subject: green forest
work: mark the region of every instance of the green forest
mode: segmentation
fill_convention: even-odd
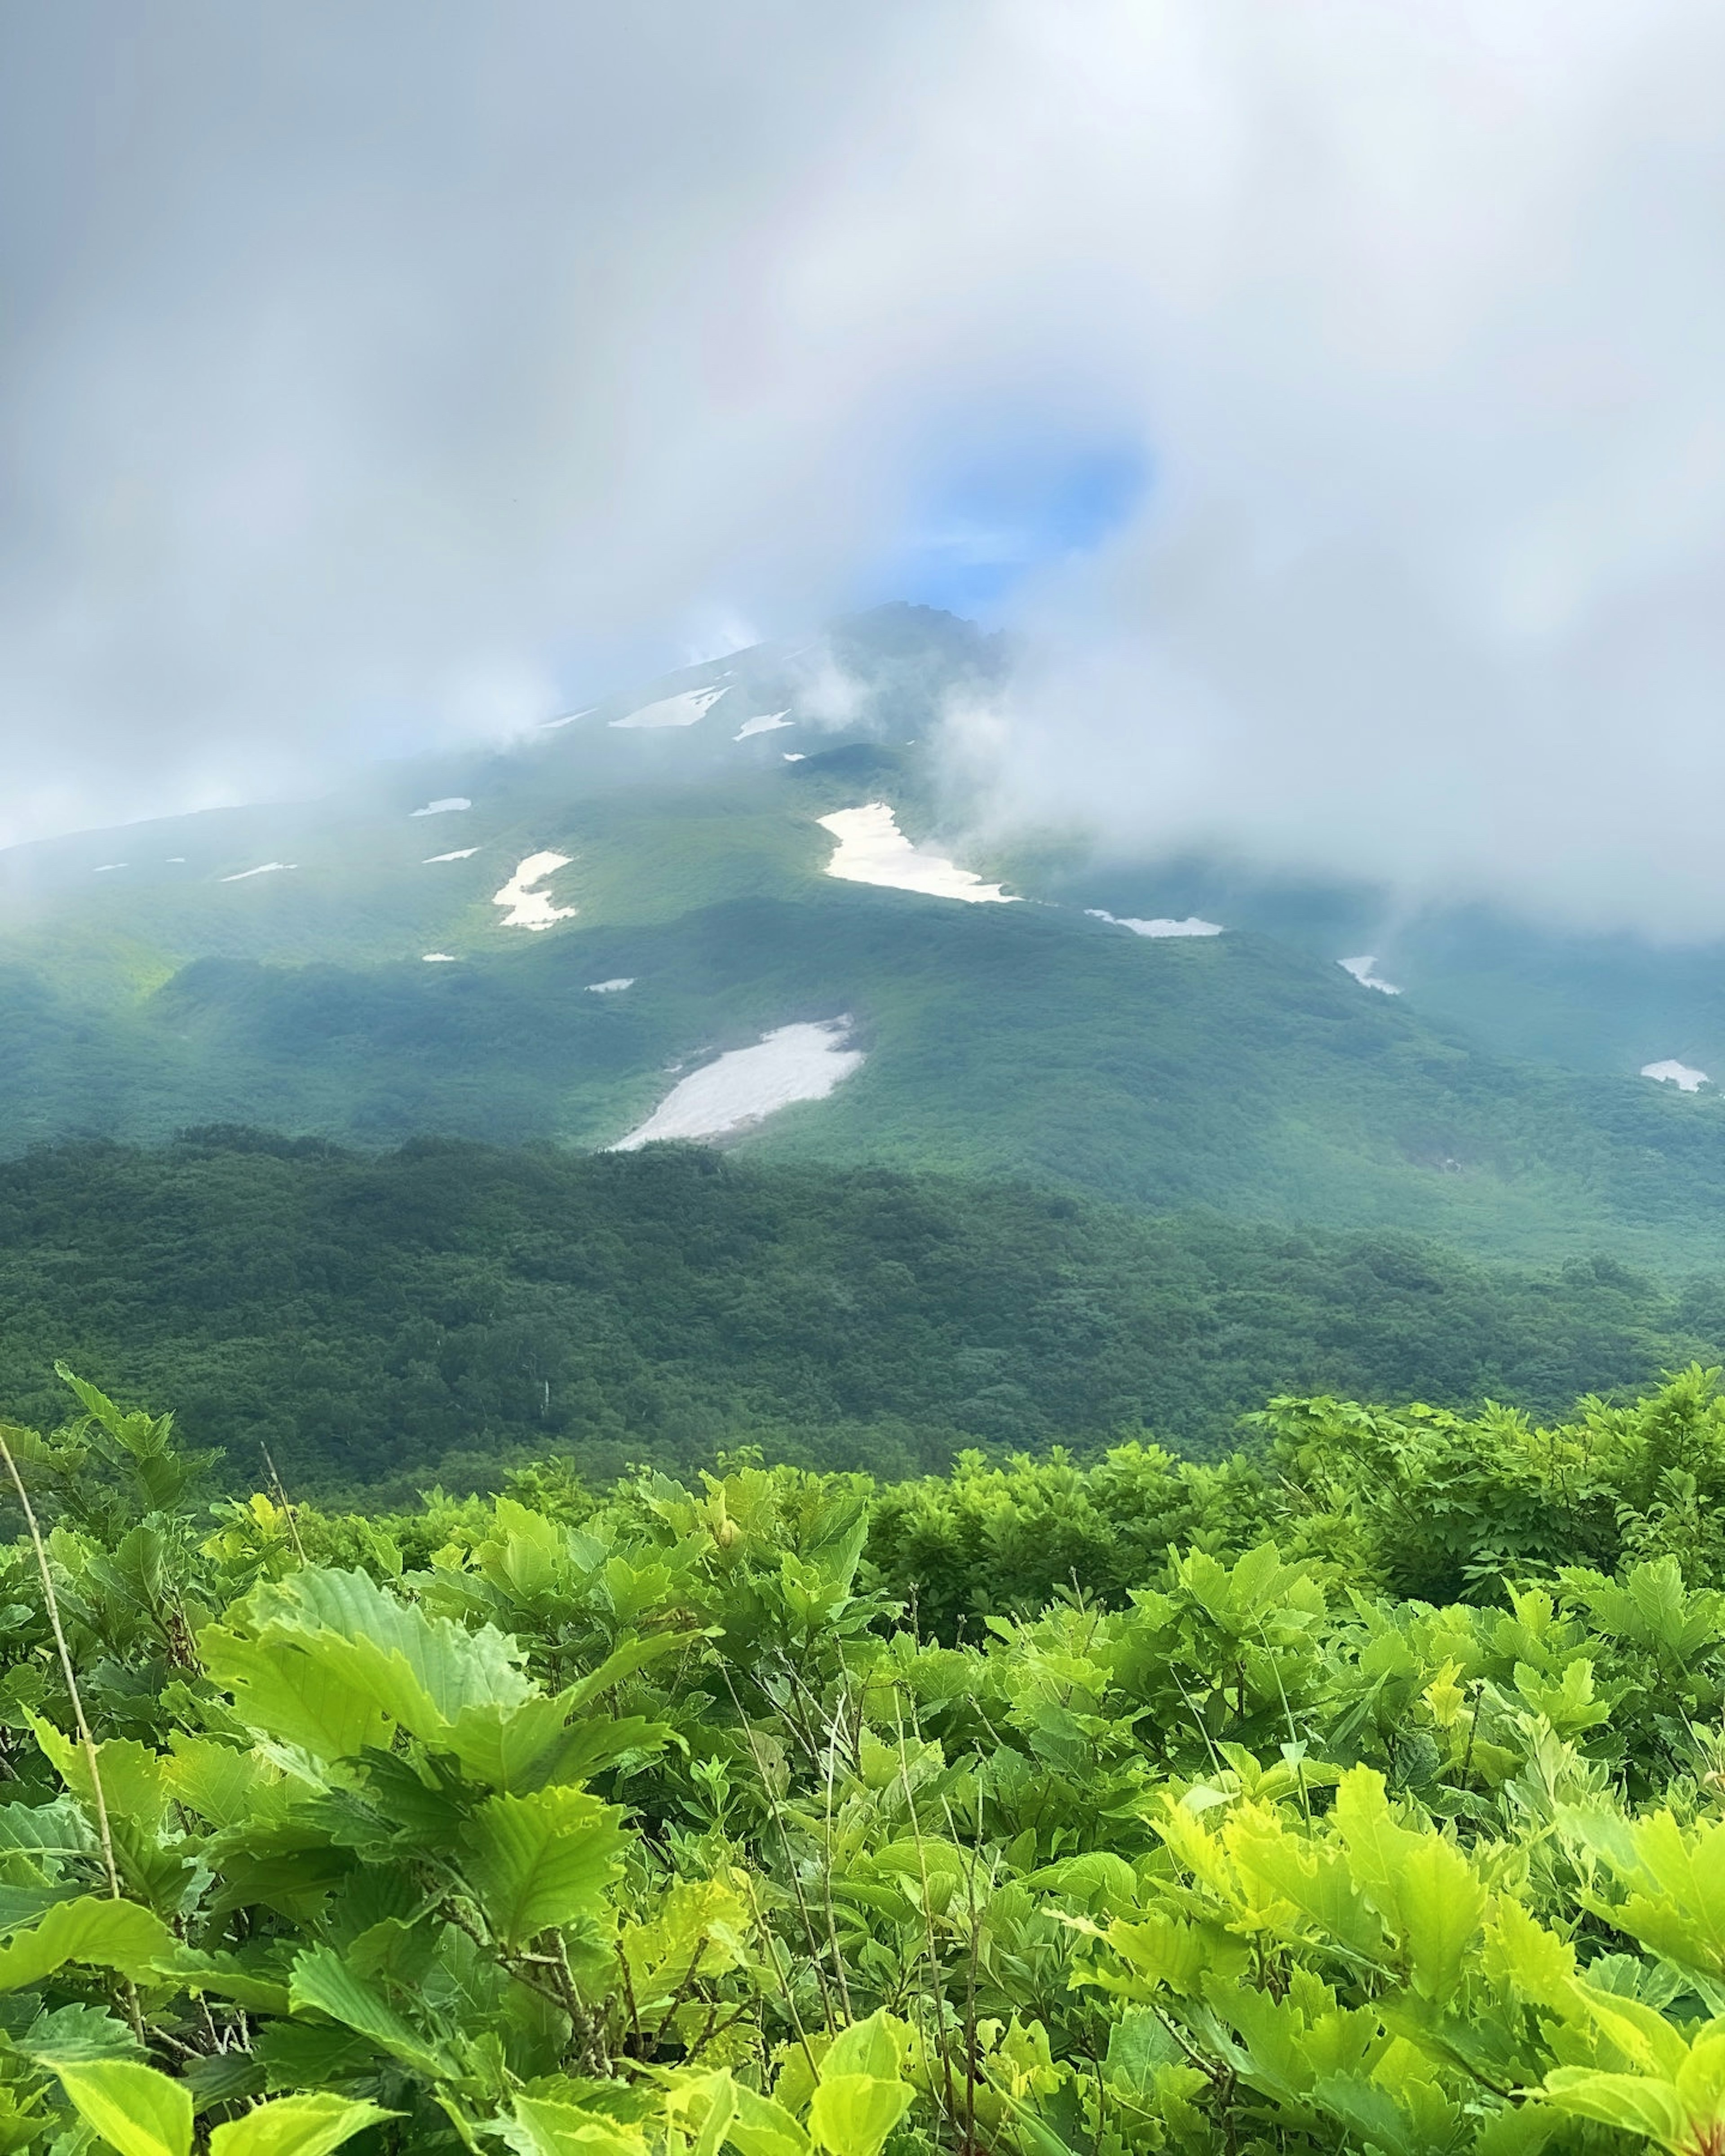
[[[1204,1464],[1127,1443],[1090,1466],[984,1460],[895,1484],[747,1459],[680,1481],[649,1467],[594,1490],[555,1459],[517,1471],[506,1491],[367,1513],[220,1495],[213,1461],[67,1370],[69,1416],[49,1433],[0,1424],[13,1540],[0,1559],[0,2146],[21,2156],[1118,2156],[1164,2148],[1217,2156],[1604,2156],[1650,2148],[1708,2156],[1725,2144],[1725,1409],[1715,1372],[1693,1368],[1631,1402],[1585,1401],[1562,1421],[1281,1395],[1259,1411],[1247,1451]]]
[[[125,1399],[172,1399],[189,1442],[226,1450],[234,1476],[249,1485],[266,1446],[295,1494],[495,1485],[503,1463],[555,1450],[602,1481],[643,1460],[680,1473],[744,1442],[797,1464],[910,1476],[975,1446],[1003,1453],[1061,1443],[1084,1455],[1146,1431],[1189,1454],[1213,1454],[1236,1441],[1238,1419],[1279,1390],[1467,1406],[1492,1398],[1552,1416],[1582,1394],[1644,1386],[1665,1370],[1725,1356],[1725,1284],[1701,1278],[1674,1289],[1598,1258],[1538,1273],[1489,1265],[1403,1235],[1292,1231],[1195,1214],[1159,1219],[1031,1188],[886,1170],[772,1163],[686,1147],[607,1157],[422,1140],[382,1156],[234,1131],[210,1131],[153,1152],[86,1142],[0,1163],[0,1386],[12,1414],[33,1423],[57,1416],[56,1356]]]

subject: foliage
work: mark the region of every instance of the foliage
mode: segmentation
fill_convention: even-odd
[[[185,1431],[251,1481],[264,1444],[295,1491],[498,1482],[501,1460],[562,1450],[599,1483],[644,1457],[679,1471],[738,1441],[807,1464],[910,1476],[977,1445],[1014,1451],[1066,1441],[1086,1453],[1146,1429],[1180,1450],[1209,1453],[1233,1441],[1236,1419],[1276,1389],[1466,1406],[1487,1395],[1549,1415],[1584,1391],[1646,1384],[1662,1369],[1725,1353],[1725,1296],[1703,1284],[1674,1293],[1602,1260],[1538,1277],[1486,1267],[1403,1235],[1294,1233],[1194,1216],[1162,1221],[1024,1188],[865,1170],[773,1167],[686,1147],[600,1158],[421,1142],[380,1158],[234,1131],[199,1134],[156,1152],[70,1145],[0,1165],[0,1352],[14,1413],[52,1420],[55,1352],[125,1397],[174,1397]]]
[[[0,2147],[28,2156],[311,2156],[510,2150],[520,2156],[1114,2156],[1163,2148],[1234,2156],[1717,2153],[1725,2139],[1725,1576],[1706,1526],[1725,1461],[1725,1412],[1708,1374],[1692,1371],[1628,1409],[1588,1404],[1563,1426],[1279,1399],[1260,1464],[1191,1470],[1142,1451],[1050,1486],[1032,1470],[964,1469],[947,1516],[1112,1521],[1114,1541],[1071,1539],[1070,1585],[1045,1606],[987,1614],[968,1644],[931,1638],[888,1586],[913,1517],[937,1558],[936,1485],[876,1494],[866,1479],[737,1462],[688,1486],[645,1470],[596,1503],[545,1477],[539,1510],[510,1495],[436,1512],[449,1539],[408,1563],[393,1521],[341,1522],[259,1496],[209,1507],[166,1419],[126,1414],[75,1379],[78,1414],[53,1435],[0,1429],[46,1533],[6,1553],[0,1739]],[[1438,1496],[1427,1520],[1407,1494],[1425,1475]]]

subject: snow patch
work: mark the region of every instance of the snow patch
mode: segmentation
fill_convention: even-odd
[[[552,851],[540,851],[527,856],[520,863],[513,875],[493,896],[492,904],[509,909],[501,925],[539,932],[551,928],[557,921],[574,916],[576,907],[554,907],[549,894],[536,888],[573,858]]]
[[[272,861],[247,870],[218,879],[221,883],[228,884],[271,873],[285,871],[295,868],[298,865]]]
[[[589,715],[598,707],[595,706],[585,707],[543,723],[538,730],[546,731],[557,730],[573,723],[578,720]]]
[[[1221,926],[1193,916],[1181,920],[1159,917],[1148,919],[1116,916],[1105,910],[1091,908],[1086,910],[1087,916],[1126,928],[1138,936],[1157,939],[1213,937],[1224,932]]]
[[[620,992],[634,986],[635,977],[621,977],[586,985],[588,993],[605,994]]]
[[[456,955],[439,952],[423,954],[423,963],[457,963]]]
[[[167,865],[184,865],[187,857],[176,856],[174,857],[165,857]]]
[[[1693,1093],[1711,1081],[1707,1073],[1674,1060],[1666,1060],[1641,1066],[1640,1075],[1657,1081],[1675,1084],[1681,1091]]]
[[[470,858],[480,850],[477,846],[457,850],[424,858],[423,865],[430,865]]]
[[[129,865],[124,862],[98,865],[91,872],[98,874],[108,873],[124,869]]]
[[[746,721],[734,738],[737,742],[768,732],[786,728],[794,724],[783,710],[776,713],[755,716]]]
[[[793,762],[807,759],[804,752],[786,752],[782,753],[783,759],[788,762]]]
[[[690,726],[698,721],[712,705],[727,692],[727,685],[691,689],[648,705],[609,723],[614,729],[654,729]]]
[[[447,797],[434,800],[424,806],[410,813],[411,818],[421,818],[471,809],[472,801],[465,797]]]
[[[852,1020],[845,1015],[829,1021],[792,1024],[768,1033],[752,1047],[729,1051],[681,1081],[648,1119],[610,1149],[631,1151],[656,1139],[711,1139],[741,1130],[793,1102],[824,1098],[864,1064],[864,1053],[847,1046]]]
[[[839,841],[825,872],[840,879],[973,902],[1015,902],[997,885],[986,884],[976,873],[958,868],[945,857],[919,852],[899,830],[892,808],[877,801],[856,808],[836,812],[817,820]]]
[[[1375,961],[1374,954],[1365,954],[1361,956],[1337,960],[1338,965],[1363,987],[1389,995],[1399,995],[1402,992],[1400,988],[1378,976],[1373,970]]]

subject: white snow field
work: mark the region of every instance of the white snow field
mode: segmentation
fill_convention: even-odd
[[[1697,1092],[1702,1086],[1711,1082],[1707,1073],[1674,1060],[1666,1060],[1641,1066],[1640,1075],[1658,1081],[1673,1084],[1684,1092]]]
[[[470,858],[480,850],[478,846],[460,849],[425,858],[422,865],[430,865]]]
[[[123,862],[98,865],[92,872],[97,874],[105,874],[125,869],[128,865]]]
[[[788,727],[794,724],[784,711],[775,713],[755,716],[746,721],[734,739],[738,742],[767,732]]]
[[[1365,954],[1361,956],[1337,960],[1338,965],[1363,987],[1389,995],[1399,995],[1403,991],[1374,973],[1375,954]]]
[[[654,729],[690,726],[698,721],[717,700],[726,692],[727,684],[689,690],[656,701],[609,722],[614,729]]]
[[[864,1053],[846,1046],[852,1021],[848,1015],[829,1020],[791,1024],[768,1033],[753,1047],[728,1051],[682,1080],[648,1119],[609,1149],[634,1150],[655,1139],[711,1139],[738,1131],[794,1102],[821,1099],[864,1064]]]
[[[839,842],[825,872],[839,879],[973,902],[1016,902],[997,885],[987,884],[973,872],[960,869],[947,858],[919,852],[897,828],[894,810],[886,803],[875,802],[817,819]]]
[[[218,879],[222,883],[228,884],[276,872],[283,872],[298,865],[274,860],[249,870]]]
[[[635,977],[622,977],[588,984],[586,992],[598,994],[606,994],[618,993],[627,989],[634,985]]]
[[[1213,937],[1224,932],[1221,925],[1212,923],[1194,916],[1178,920],[1160,917],[1147,919],[1117,916],[1102,909],[1086,908],[1086,915],[1125,928],[1139,936],[1156,939]]]
[[[557,921],[574,916],[577,908],[553,906],[550,895],[536,888],[557,870],[568,865],[572,857],[547,850],[526,856],[509,880],[493,896],[492,904],[509,909],[501,925],[537,932],[549,929]]]
[[[434,800],[424,806],[409,813],[412,818],[421,818],[467,810],[472,807],[472,800],[465,797],[447,797]]]
[[[783,760],[790,762],[793,762],[807,759],[803,752],[783,752]]]
[[[439,952],[434,952],[423,954],[423,963],[458,963],[455,955]]]

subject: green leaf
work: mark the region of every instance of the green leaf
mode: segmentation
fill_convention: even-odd
[[[17,1935],[0,1950],[0,1993],[34,1984],[69,1961],[111,1968],[134,1979],[146,1979],[158,1961],[174,1953],[177,1943],[167,1926],[151,1912],[133,1902],[86,1896],[52,1908],[32,1930]]]
[[[1673,2083],[1630,2074],[1599,2072],[1577,2067],[1558,2067],[1548,2075],[1544,2087],[1544,2101],[1566,2112],[1655,2140],[1668,2149],[1681,2149],[1687,2124],[1686,2112]]]
[[[210,2156],[326,2156],[365,2128],[398,2114],[329,2092],[285,2097],[262,2106],[239,2119],[217,2128],[210,2138]]]
[[[388,1718],[364,1687],[324,1664],[298,1643],[253,1640],[219,1625],[211,1625],[198,1635],[198,1646],[209,1674],[233,1694],[234,1712],[248,1727],[285,1743],[296,1745],[320,1760],[341,1760],[357,1757],[368,1747],[386,1748],[391,1734]]]
[[[68,2098],[82,2119],[121,2156],[189,2156],[193,2134],[193,2101],[187,2087],[149,2066],[127,2060],[62,2061],[53,2066]]]
[[[739,2084],[733,2084],[737,2110],[728,2126],[726,2139],[745,2156],[807,2156],[810,2143],[803,2128],[783,2106]]]
[[[912,2100],[912,2092],[905,2083],[864,2074],[826,2075],[824,2071],[810,2104],[809,2129],[815,2145],[834,2156],[877,2156]]]
[[[513,2140],[523,2156],[644,2156],[646,2141],[639,2130],[571,2105],[519,2095],[514,2099],[517,2133]]]
[[[1420,1837],[1404,1856],[1397,1884],[1399,1922],[1414,1988],[1427,1998],[1442,2001],[1459,1989],[1463,1958],[1481,1928],[1486,1906],[1486,1892],[1461,1852],[1435,1833]]]
[[[434,2041],[418,2031],[373,1989],[354,1974],[339,1953],[326,1946],[304,1951],[295,1960],[290,1981],[290,1997],[294,2014],[311,2007],[352,2029],[416,2071],[433,2080],[454,2078],[456,2065]]]
[[[599,1913],[607,1888],[619,1873],[624,1841],[617,1810],[584,1791],[557,1785],[526,1797],[500,1794],[481,1804],[469,1824],[468,1835],[473,1851],[466,1869],[488,1922],[506,1950],[519,1951],[539,1932]]]

